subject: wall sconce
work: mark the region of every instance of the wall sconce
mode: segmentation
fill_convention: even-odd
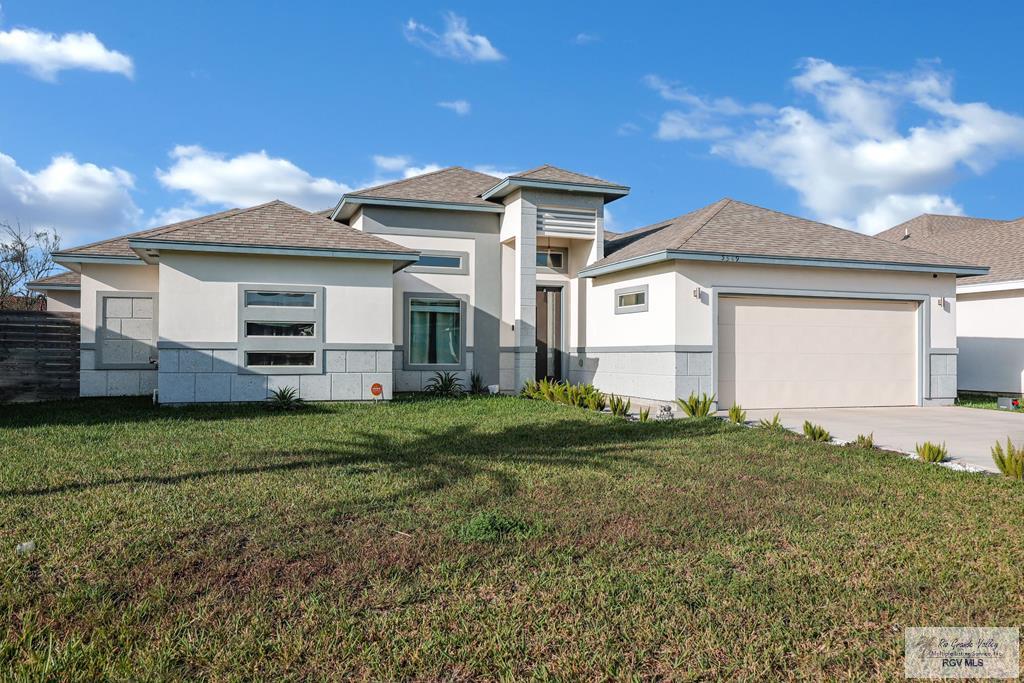
[[[700,300],[701,296],[701,291],[699,287],[693,290],[693,297],[698,300]]]
[[[941,297],[937,299],[937,305],[941,308],[945,308],[946,301],[946,297]]]

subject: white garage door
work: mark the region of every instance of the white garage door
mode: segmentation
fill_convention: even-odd
[[[726,408],[736,402],[746,408],[774,408],[915,405],[917,390],[917,302],[756,296],[740,297],[721,296],[718,308],[718,389],[719,405]]]

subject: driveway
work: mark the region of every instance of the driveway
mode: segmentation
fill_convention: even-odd
[[[821,425],[831,433],[833,438],[845,441],[853,440],[857,435],[873,433],[875,445],[882,448],[912,453],[916,444],[927,440],[946,443],[951,459],[969,467],[998,471],[991,457],[990,449],[997,440],[1004,441],[1008,436],[1016,443],[1024,444],[1024,415],[989,410],[960,407],[900,407],[896,408],[852,408],[749,410],[747,419],[755,422],[762,418],[770,419],[777,411],[786,428],[801,432],[805,419]]]

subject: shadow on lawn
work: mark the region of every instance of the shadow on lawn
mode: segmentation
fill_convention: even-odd
[[[403,476],[414,483],[392,494],[371,500],[353,501],[356,505],[396,502],[419,493],[440,490],[463,480],[479,476],[490,477],[504,496],[515,492],[519,483],[501,467],[506,464],[549,466],[611,471],[613,466],[628,463],[649,467],[649,460],[629,454],[630,449],[643,448],[644,444],[667,438],[695,438],[719,433],[722,425],[716,420],[686,421],[641,424],[609,419],[596,422],[569,417],[561,420],[533,425],[519,425],[493,432],[466,425],[451,426],[443,430],[421,430],[393,435],[356,430],[346,432],[343,437],[327,439],[322,447],[297,450],[279,449],[246,453],[237,456],[258,464],[199,470],[174,474],[143,474],[88,481],[78,481],[44,487],[0,490],[0,498],[31,497],[82,491],[103,487],[136,484],[171,485],[214,478],[343,467],[359,467],[353,475],[384,471]]]

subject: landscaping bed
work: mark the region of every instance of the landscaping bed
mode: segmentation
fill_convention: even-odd
[[[1024,621],[1024,595],[1019,589],[1024,543],[1017,512],[1024,506],[1024,486],[1007,478],[970,476],[868,449],[811,442],[799,436],[742,428],[714,418],[640,423],[563,405],[503,397],[396,401],[389,404],[314,404],[284,415],[254,405],[157,409],[144,400],[93,400],[5,407],[0,422],[0,603],[3,616],[0,673],[4,678],[339,678],[402,679],[535,677],[902,678],[904,627],[933,625],[1015,626]],[[27,541],[36,547],[19,554],[14,547]]]

